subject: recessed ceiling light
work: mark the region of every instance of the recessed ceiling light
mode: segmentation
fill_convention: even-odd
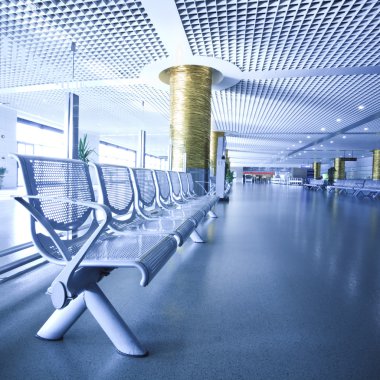
[[[323,144],[321,144],[320,147],[323,147]]]
[[[358,108],[360,110],[362,110],[366,107],[363,105],[359,105]]]
[[[283,152],[284,151],[279,152],[282,154]]]
[[[337,122],[341,122],[341,119],[339,118],[336,119]]]
[[[298,155],[301,155],[301,153],[298,153]]]
[[[351,153],[347,154],[350,156],[351,156]]]
[[[364,130],[367,131],[368,131],[368,127],[365,127]]]
[[[330,143],[334,143],[334,141],[330,141]]]
[[[364,158],[366,156],[363,155],[360,157]]]
[[[347,139],[346,138],[345,134],[344,136],[342,136],[343,139]]]
[[[289,148],[288,146],[287,150],[291,149]]]
[[[291,145],[294,147],[295,147],[295,144]]]
[[[310,137],[312,136],[307,136],[308,139],[312,138]]]
[[[313,147],[312,150],[315,150],[317,148]]]
[[[327,129],[323,127],[319,130],[324,131]]]

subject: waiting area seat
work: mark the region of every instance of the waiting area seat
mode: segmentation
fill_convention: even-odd
[[[379,195],[380,191],[380,181],[378,180],[365,180],[362,186],[356,187],[355,190],[355,195],[358,196],[369,197],[375,199]]]
[[[304,188],[312,190],[316,190],[316,191],[320,190],[324,190],[326,185],[325,186],[325,181],[322,179],[310,179],[309,182],[307,182],[303,184]]]
[[[202,219],[198,211],[205,217],[207,200],[209,212],[216,201],[213,197],[205,196],[195,212],[195,204],[184,213],[182,219],[177,219],[157,207],[154,178],[151,171],[144,169],[133,169],[102,165],[95,165],[99,175],[103,204],[96,202],[88,165],[81,161],[32,156],[14,155],[21,167],[27,192],[26,196],[14,196],[31,214],[31,231],[33,240],[40,253],[51,262],[64,267],[52,283],[48,290],[56,310],[37,333],[37,337],[46,340],[60,340],[87,308],[121,354],[136,356],[147,356],[147,350],[142,346],[99,287],[98,282],[117,268],[137,268],[141,274],[141,286],[147,286],[196,227]],[[170,226],[162,228],[157,222],[169,221]],[[155,228],[150,228],[149,223],[155,223]]]
[[[332,191],[337,190],[339,194],[344,193],[351,194],[355,194],[357,189],[359,189],[363,187],[365,180],[356,179],[342,180],[339,179],[335,180],[333,185],[328,185],[327,188],[328,192]]]
[[[332,185],[325,186],[322,180],[310,180],[310,183],[304,184],[304,188],[310,189],[321,190],[326,188],[328,192],[336,192],[339,194],[347,194],[359,197],[368,197],[373,199],[377,198],[380,192],[380,181],[368,179],[350,179],[346,180],[340,179],[336,179]]]

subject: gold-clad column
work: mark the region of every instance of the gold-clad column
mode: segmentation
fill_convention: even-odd
[[[211,131],[210,153],[210,167],[213,171],[214,175],[216,174],[217,156],[217,150],[218,138],[220,137],[224,137],[224,132],[215,131]]]
[[[372,179],[375,180],[380,180],[380,149],[377,149],[373,150],[373,158],[372,175]]]
[[[314,178],[315,179],[319,179],[321,176],[321,163],[319,162],[313,162]]]
[[[210,152],[211,107],[211,95],[212,69],[208,67],[195,65],[184,65],[169,68],[170,81],[171,115],[170,129],[172,146],[172,170],[203,169],[209,170]]]
[[[341,158],[335,158],[334,165],[336,171],[335,171],[334,175],[334,179],[344,179],[345,177],[345,161]]]

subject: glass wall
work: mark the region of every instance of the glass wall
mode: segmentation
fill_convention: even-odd
[[[167,170],[167,158],[165,157],[160,157],[148,154],[146,154],[145,157],[145,167],[150,169]]]
[[[62,130],[24,119],[18,118],[16,128],[17,152],[21,154],[44,156],[55,157],[59,157],[63,158],[65,155],[64,135]],[[20,169],[18,169],[18,186],[23,186],[22,177]]]
[[[41,156],[59,157],[63,158],[65,153],[64,148],[64,136],[62,130],[19,118],[17,122],[16,131],[16,138],[18,146],[18,153],[23,154],[29,154]]]
[[[99,146],[99,162],[104,163],[118,165],[122,166],[135,167],[136,165],[136,151],[129,149],[113,144],[102,141],[100,141]]]

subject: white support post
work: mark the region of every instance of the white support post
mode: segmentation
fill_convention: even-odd
[[[139,140],[138,152],[137,163],[137,167],[141,168],[145,168],[145,161],[146,141],[146,131],[142,130],[140,131]]]
[[[68,93],[66,98],[65,119],[64,130],[66,138],[66,157],[72,159],[78,159],[79,128],[79,96],[73,93]]]
[[[225,137],[221,136],[222,137],[218,137],[217,151],[217,155],[216,178],[216,195],[222,200],[225,196],[225,157],[224,153],[225,143]]]

